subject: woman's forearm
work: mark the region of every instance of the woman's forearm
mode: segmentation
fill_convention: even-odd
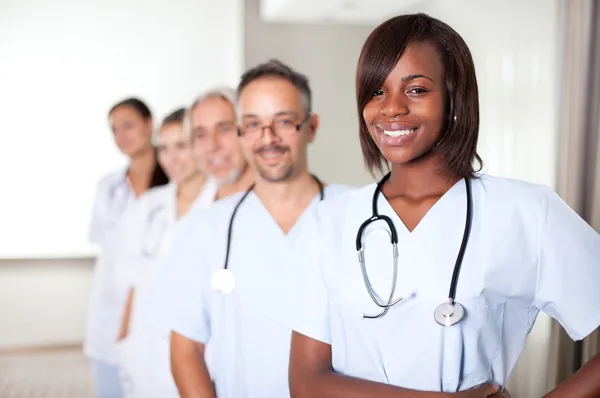
[[[128,334],[132,308],[134,297],[135,292],[134,288],[130,288],[129,293],[128,291],[128,296],[121,321],[121,325],[119,333],[117,339],[120,340],[124,339]]]
[[[594,357],[582,368],[571,377],[561,384],[554,390],[545,396],[547,398],[561,398],[565,397],[590,398],[600,397],[600,353]]]
[[[314,397],[325,398],[370,398],[374,397],[383,398],[447,398],[451,396],[476,397],[486,398],[494,396],[498,389],[490,385],[485,385],[475,389],[455,394],[412,390],[386,384],[363,380],[341,375],[331,372],[326,372],[306,378],[302,378],[302,382],[292,382],[291,387],[291,398],[310,398]]]

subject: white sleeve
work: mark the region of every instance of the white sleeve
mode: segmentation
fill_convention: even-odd
[[[534,302],[536,307],[558,321],[573,340],[582,340],[600,325],[600,236],[582,219],[553,191],[546,189],[543,204],[542,216],[539,233],[539,254],[537,286]]]
[[[198,228],[196,224],[187,223],[177,236],[172,245],[166,258],[156,284],[152,293],[152,306],[153,316],[158,318],[159,322],[174,331],[188,338],[201,343],[206,343],[210,337],[210,318],[208,296],[209,281],[204,260],[206,255],[202,248],[207,246],[201,243],[208,237],[202,235],[207,232],[207,228]]]
[[[329,315],[328,289],[326,285],[322,267],[323,262],[321,244],[323,238],[315,212],[311,212],[308,216],[297,241],[294,249],[290,255],[286,270],[288,281],[285,285],[289,287],[285,293],[285,302],[289,303],[287,311],[280,311],[279,318],[291,329],[306,336],[331,345]]]
[[[92,214],[91,221],[89,229],[89,234],[88,238],[91,243],[99,245],[102,241],[103,225],[104,224],[103,220],[105,216],[103,213],[103,204],[106,200],[106,194],[102,180],[96,188],[96,192],[93,206],[92,210]]]

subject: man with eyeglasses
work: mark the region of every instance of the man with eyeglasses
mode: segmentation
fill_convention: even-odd
[[[308,171],[307,147],[315,138],[319,120],[311,111],[311,93],[307,79],[279,61],[272,60],[248,71],[243,75],[237,91],[239,118],[238,132],[244,154],[256,176],[255,184],[246,191],[219,201],[203,214],[204,222],[186,225],[172,251],[177,260],[162,281],[163,289],[156,309],[171,327],[171,355],[172,371],[181,395],[185,397],[280,398],[289,396],[288,373],[290,329],[275,321],[276,314],[285,310],[282,296],[290,287],[286,286],[283,268],[302,227],[304,215],[321,202],[350,188],[338,185],[324,185]]]

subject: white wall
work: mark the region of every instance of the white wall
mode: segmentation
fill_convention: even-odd
[[[236,84],[243,66],[243,0],[152,0],[141,2],[134,0],[58,0],[50,2],[39,0],[5,0],[0,3],[0,124],[2,128],[2,144],[0,148],[0,166],[4,188],[0,200],[0,258],[33,258],[89,256],[91,250],[86,241],[95,184],[101,176],[124,163],[113,144],[107,121],[107,111],[113,103],[125,96],[136,95],[148,102],[158,119],[176,107],[188,104],[194,95],[214,84]]]
[[[475,62],[480,92],[480,105],[481,123],[479,149],[486,165],[485,170],[492,174],[546,184],[554,187],[556,177],[559,97],[561,86],[559,82],[562,62],[562,23],[559,16],[562,5],[559,0],[504,0],[500,1],[455,0],[451,2],[436,1],[410,11],[424,11],[443,20],[458,31],[470,47]]]
[[[51,345],[58,344],[78,344],[82,342],[85,317],[91,285],[92,260],[72,259],[74,260],[18,260],[0,262],[0,350],[8,348]]]
[[[0,123],[2,130],[0,157],[3,190],[0,199],[0,347],[8,347],[81,342],[88,300],[92,269],[91,251],[86,242],[90,211],[97,178],[124,162],[113,145],[106,114],[110,105],[124,96],[135,95],[147,101],[158,119],[174,108],[188,104],[199,92],[218,84],[235,85],[243,68],[243,0],[175,0],[171,1],[101,0],[82,1],[5,0],[0,3]]]

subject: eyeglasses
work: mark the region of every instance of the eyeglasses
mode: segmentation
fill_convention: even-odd
[[[264,130],[268,128],[274,134],[280,137],[289,136],[293,135],[298,132],[304,123],[309,119],[310,115],[308,115],[299,123],[296,122],[296,118],[290,115],[276,116],[270,125],[262,126],[258,120],[254,120],[252,119],[243,121],[241,125],[238,128],[238,135],[243,137],[254,138],[262,136]]]

